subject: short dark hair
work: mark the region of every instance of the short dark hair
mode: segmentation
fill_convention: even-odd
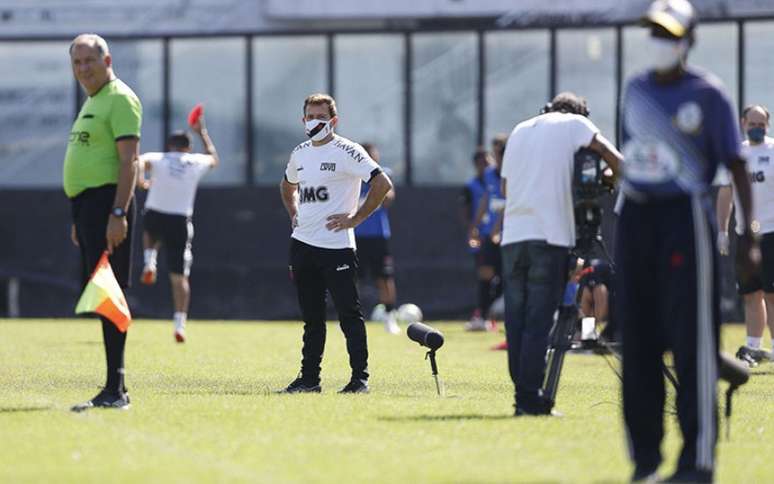
[[[486,159],[488,157],[489,153],[483,146],[478,146],[473,154],[472,159],[473,162],[475,162],[482,158]]]
[[[169,135],[167,139],[167,144],[169,148],[181,149],[190,148],[192,142],[191,137],[188,132],[182,131],[176,131]]]
[[[503,156],[505,151],[506,143],[507,145],[508,136],[503,133],[499,133],[494,136],[492,140],[493,150],[494,154],[498,156]]]
[[[574,92],[562,92],[556,95],[551,102],[550,111],[553,112],[560,112],[580,115],[588,117],[590,113],[588,109],[586,99],[573,93]]]
[[[765,106],[758,104],[753,104],[745,107],[742,112],[742,119],[746,119],[750,111],[757,108],[761,109],[765,114],[767,122],[770,120],[770,114],[768,110]]]

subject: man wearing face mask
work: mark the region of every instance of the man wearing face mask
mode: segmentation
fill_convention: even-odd
[[[282,200],[291,221],[290,274],[296,286],[304,327],[301,369],[299,376],[280,393],[319,393],[321,364],[326,335],[326,294],[330,293],[338,313],[341,328],[345,336],[351,371],[350,382],[338,393],[368,393],[368,375],[366,330],[357,287],[357,261],[354,229],[381,205],[393,185],[377,164],[359,144],[335,134],[333,130],[338,122],[336,103],[330,95],[314,94],[305,99],[302,118],[309,141],[300,144],[292,151],[281,186]],[[361,180],[371,185],[363,204],[359,205]]]
[[[735,356],[752,367],[763,361],[771,361],[772,352],[761,348],[762,337],[767,324],[772,338],[772,347],[774,347],[774,139],[766,136],[770,118],[769,112],[764,106],[753,105],[743,109],[742,126],[747,138],[743,145],[744,154],[747,162],[746,166],[751,186],[754,211],[754,219],[760,224],[762,262],[760,271],[745,278],[738,276],[737,287],[744,300],[747,336],[745,345],[739,348]],[[728,196],[728,205],[724,211],[725,219],[720,221],[722,226],[727,227],[734,198]],[[746,226],[745,219],[738,213],[737,234]],[[732,191],[731,185],[725,189]]]
[[[664,381],[662,370],[664,352],[671,349],[678,381],[677,411],[684,442],[675,473],[667,482],[711,482],[714,476],[717,423],[716,391],[719,323],[719,298],[716,266],[714,212],[709,188],[719,163],[730,168],[747,221],[751,212],[750,188],[741,151],[741,141],[733,107],[715,76],[686,66],[686,55],[693,43],[696,18],[692,5],[685,0],[660,0],[652,3],[642,21],[650,30],[649,47],[643,50],[651,57],[651,69],[628,80],[622,103],[622,127],[624,154],[622,190],[625,198],[618,222],[616,243],[617,275],[617,317],[623,332],[623,393],[624,415],[634,467],[633,481],[652,481],[662,460],[660,447],[663,436]],[[751,229],[745,225],[739,238],[743,273],[754,269],[755,242]]]

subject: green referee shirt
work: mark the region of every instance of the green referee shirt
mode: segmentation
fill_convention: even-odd
[[[138,98],[132,90],[119,79],[113,79],[103,86],[97,93],[86,100],[72,127],[64,160],[63,179],[64,192],[72,199],[86,189],[111,184],[116,184],[118,180],[120,161],[115,141],[129,137],[140,137],[142,114],[142,107]]]

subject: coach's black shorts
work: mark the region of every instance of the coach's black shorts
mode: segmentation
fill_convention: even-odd
[[[475,254],[476,258],[476,267],[489,266],[496,268],[496,273],[501,273],[502,269],[502,259],[500,246],[494,243],[488,235],[483,237],[483,241],[480,250]]]
[[[390,253],[389,248],[388,239],[377,237],[356,237],[357,255],[359,262],[359,277],[364,278],[370,276],[374,278],[389,278],[394,276],[394,268],[393,259]]]
[[[154,241],[160,242],[165,247],[169,272],[189,276],[193,259],[192,252],[193,226],[190,216],[163,213],[150,209],[146,209],[144,215],[144,229]]]
[[[71,199],[71,212],[81,255],[82,284],[85,285],[99,260],[106,248],[107,243],[106,239],[107,225],[114,202],[116,190],[116,185],[111,184],[85,190]],[[120,286],[125,288],[130,286],[133,225],[135,208],[133,200],[127,213],[128,232],[125,241],[114,249],[109,259],[113,271]]]
[[[762,290],[767,293],[774,293],[774,233],[767,233],[762,236],[760,244],[760,248],[762,256],[760,270],[755,274],[745,280],[739,277],[737,279],[737,287],[740,295],[750,294],[757,291]],[[741,252],[737,250],[737,274],[741,274],[739,268]]]

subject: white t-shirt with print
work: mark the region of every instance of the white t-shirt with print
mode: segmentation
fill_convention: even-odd
[[[211,155],[180,152],[150,152],[141,155],[141,162],[149,162],[151,166],[151,183],[145,207],[156,211],[168,214],[191,216],[193,212],[194,201],[198,184],[203,175],[211,168],[213,159]]]
[[[298,203],[297,224],[292,233],[293,238],[315,247],[331,249],[355,248],[354,228],[336,232],[326,228],[328,216],[342,213],[353,214],[357,211],[361,181],[368,182],[381,171],[378,165],[359,144],[340,136],[336,135],[331,141],[321,146],[314,146],[310,140],[301,144],[292,151],[285,173],[286,180],[290,183],[298,185]]]
[[[511,133],[506,145],[501,174],[506,180],[506,200],[503,230],[502,245],[529,240],[542,240],[552,245],[570,247],[575,246],[575,227],[572,194],[572,180],[574,168],[574,155],[580,148],[589,146],[598,129],[590,120],[580,115],[551,112],[534,117],[517,125]]]
[[[760,232],[764,234],[774,232],[774,138],[767,136],[761,144],[751,146],[748,141],[743,142],[742,153],[746,160],[746,167],[749,177],[751,189],[751,195],[753,206],[753,216],[760,224]],[[742,234],[742,229],[746,224],[736,190],[735,192],[736,220],[736,230],[738,234]]]

